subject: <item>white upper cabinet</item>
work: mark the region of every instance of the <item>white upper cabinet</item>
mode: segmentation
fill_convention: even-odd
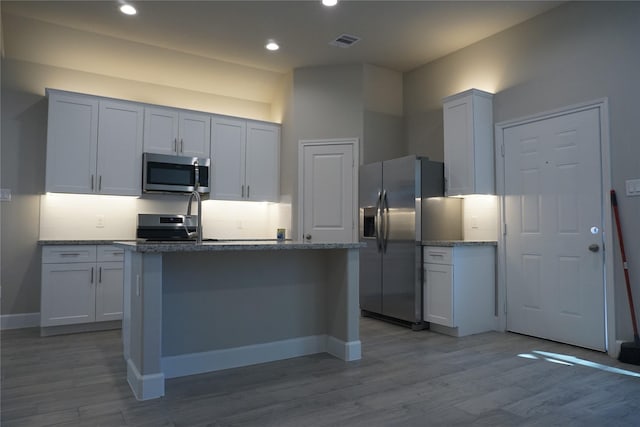
[[[212,198],[230,200],[279,201],[279,170],[280,126],[276,124],[264,123],[224,117],[213,117],[212,122],[212,146],[211,155],[213,168],[212,189]]]
[[[473,194],[494,194],[494,166],[492,94],[474,89],[466,91],[443,99],[444,139],[444,154],[446,189],[446,195],[451,196]]]
[[[46,169],[46,192],[123,195],[140,195],[143,117],[143,109],[136,104],[123,101],[115,101],[79,94],[48,90],[49,98]]]
[[[244,192],[246,133],[246,121],[239,119],[215,117],[212,120],[212,144],[211,157],[213,174],[212,179],[212,198],[228,200],[243,200]]]
[[[160,107],[145,107],[144,151],[153,153],[197,157],[209,157],[210,149],[210,114]]]
[[[82,193],[93,193],[95,188],[98,122],[98,100],[94,98],[80,95],[54,92],[49,92],[47,143],[46,168],[46,192]]]
[[[272,124],[258,123],[249,121],[247,124],[247,137],[246,152],[245,177],[247,189],[247,199],[258,201],[279,201],[279,162],[280,140],[280,127]]]
[[[98,181],[96,190],[102,194],[130,195],[135,196],[140,195],[142,168],[143,116],[143,106],[131,103],[105,100],[100,102],[99,115],[97,170]]]

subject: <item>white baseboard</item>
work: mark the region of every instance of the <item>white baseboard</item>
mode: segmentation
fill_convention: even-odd
[[[332,336],[327,336],[327,347],[326,352],[338,358],[346,361],[350,361],[357,360],[361,359],[361,343],[358,339],[358,341],[345,342],[336,338]]]
[[[40,313],[39,312],[35,313],[28,313],[16,314],[0,315],[0,330],[17,329],[35,327],[40,327]]]
[[[319,353],[326,352],[346,361],[360,359],[360,341],[347,343],[326,335],[310,336],[220,350],[165,357],[162,358],[162,370],[167,378],[172,378],[268,362]]]
[[[164,396],[164,388],[165,376],[161,373],[149,375],[142,375],[132,361],[128,358],[127,363],[127,380],[137,400],[141,401],[158,398]]]

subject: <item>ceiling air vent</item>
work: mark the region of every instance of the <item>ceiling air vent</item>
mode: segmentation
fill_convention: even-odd
[[[342,48],[346,48],[351,46],[361,40],[360,39],[359,37],[347,34],[343,34],[339,36],[334,40],[329,43],[330,45],[337,46]]]

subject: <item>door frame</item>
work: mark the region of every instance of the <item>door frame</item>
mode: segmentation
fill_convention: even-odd
[[[304,226],[304,155],[304,148],[308,146],[352,145],[353,155],[353,165],[352,169],[353,185],[352,216],[353,229],[352,232],[352,242],[358,242],[359,237],[358,216],[358,211],[359,207],[358,200],[358,169],[360,164],[359,147],[359,138],[341,138],[325,139],[299,140],[298,147],[298,186],[297,215],[298,219],[297,224],[297,239],[303,242]]]
[[[608,355],[616,357],[618,351],[616,346],[614,278],[613,269],[614,249],[612,233],[612,221],[610,192],[611,184],[611,174],[608,97],[573,105],[501,122],[495,124],[495,151],[496,177],[496,191],[499,201],[499,210],[500,230],[498,238],[497,255],[497,308],[498,323],[500,331],[506,331],[507,298],[505,236],[505,182],[504,131],[509,128],[537,121],[549,119],[586,110],[595,109],[599,110],[600,124],[600,144],[602,191],[601,207],[602,207],[604,251],[605,313],[605,343]]]

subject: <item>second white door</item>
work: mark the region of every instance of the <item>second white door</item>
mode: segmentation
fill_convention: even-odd
[[[605,303],[603,239],[603,200],[600,140],[600,109],[594,108],[529,122],[504,129],[504,193],[506,231],[505,242],[507,298],[507,329],[512,331],[599,350],[605,350]]]
[[[302,201],[301,229],[304,241],[339,243],[356,241],[355,226],[356,205],[355,201],[356,193],[354,187],[356,165],[354,155],[354,141],[347,141],[341,143],[337,142],[322,144],[302,144],[302,166]]]

